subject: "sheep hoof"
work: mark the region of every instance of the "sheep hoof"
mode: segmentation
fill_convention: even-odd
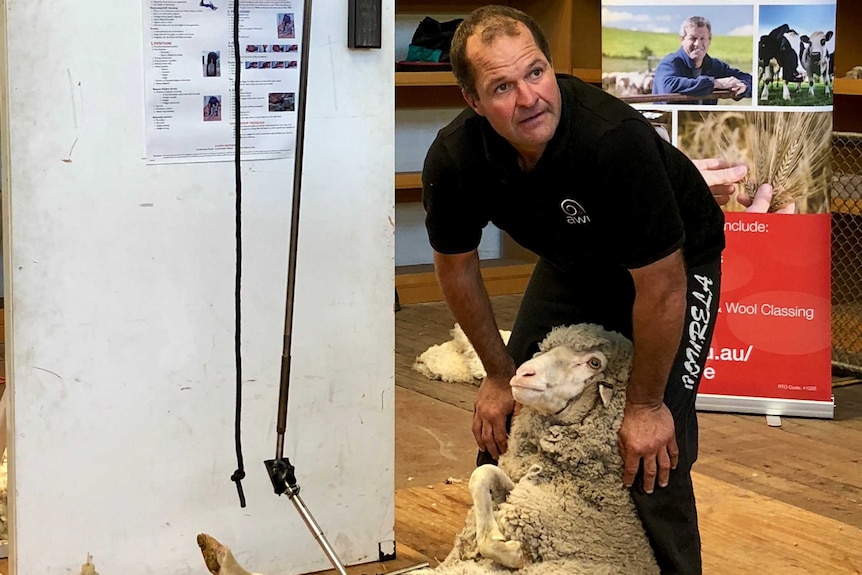
[[[479,551],[482,556],[492,560],[508,568],[515,569],[520,569],[526,566],[527,562],[525,554],[521,542],[515,541],[511,541],[489,540],[480,545]]]
[[[206,565],[211,574],[218,575],[221,566],[218,558],[219,550],[223,549],[222,544],[212,537],[207,534],[202,533],[197,535],[197,543],[200,548]]]
[[[202,554],[207,567],[212,575],[254,575],[238,565],[230,549],[208,534],[201,533],[197,535],[197,542]]]

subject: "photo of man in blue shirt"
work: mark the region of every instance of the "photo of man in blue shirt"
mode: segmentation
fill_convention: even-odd
[[[712,40],[712,29],[709,20],[698,15],[685,20],[680,29],[680,48],[675,52],[663,57],[656,70],[652,94],[679,94],[702,98],[691,103],[717,104],[717,97],[711,97],[716,90],[730,90],[735,101],[752,96],[752,76],[728,65],[716,58],[709,56],[707,52]]]

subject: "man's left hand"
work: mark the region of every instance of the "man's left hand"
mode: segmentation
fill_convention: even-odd
[[[669,409],[665,404],[636,404],[626,403],[623,420],[618,433],[618,445],[624,466],[623,482],[626,487],[631,487],[642,461],[644,469],[643,488],[646,493],[653,493],[657,478],[660,487],[667,486],[671,469],[676,469],[679,451],[675,436],[675,425]]]

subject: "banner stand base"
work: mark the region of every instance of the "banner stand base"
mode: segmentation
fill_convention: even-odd
[[[834,397],[827,401],[813,401],[737,396],[706,394],[698,394],[696,401],[696,410],[701,411],[710,411],[736,413],[803,417],[814,418],[832,419],[834,415]]]

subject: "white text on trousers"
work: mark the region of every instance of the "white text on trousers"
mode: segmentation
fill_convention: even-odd
[[[706,336],[711,317],[710,307],[713,297],[712,286],[713,282],[709,277],[695,274],[694,278],[700,285],[702,289],[693,291],[692,295],[697,302],[690,307],[691,320],[688,326],[688,340],[685,352],[685,360],[684,367],[687,373],[682,375],[682,382],[686,389],[693,390],[701,373],[701,369],[699,361],[706,344]]]

